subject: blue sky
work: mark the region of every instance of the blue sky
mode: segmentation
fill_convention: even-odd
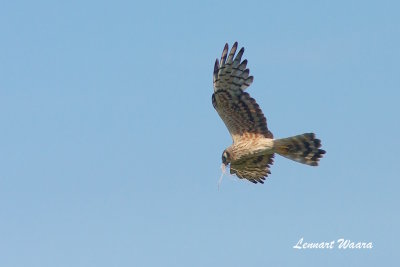
[[[314,265],[395,266],[399,236],[399,187],[398,162],[400,145],[399,106],[400,29],[399,4],[395,1],[179,1],[138,2],[131,1],[6,1],[0,7],[0,209],[0,266],[304,266]],[[327,153],[317,168],[302,165],[277,156],[270,176],[264,186],[226,177],[217,191],[222,152],[231,142],[230,136],[211,104],[213,64],[227,41],[231,46],[235,40],[246,49],[244,56],[255,79],[248,91],[258,102],[266,115],[269,127],[277,138],[313,131],[320,138]],[[340,238],[373,243],[373,250],[296,250],[292,248],[301,237],[310,242],[332,241]]]

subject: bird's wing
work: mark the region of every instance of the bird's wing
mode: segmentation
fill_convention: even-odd
[[[216,60],[214,68],[213,85],[214,83],[214,92],[212,96],[212,102],[214,107],[224,122],[230,133],[234,142],[238,142],[240,138],[249,134],[256,134],[261,135],[267,138],[273,138],[272,133],[268,130],[265,116],[257,103],[248,93],[243,91],[253,82],[253,76],[249,76],[249,69],[246,68],[247,60],[240,61],[244,51],[244,47],[240,49],[235,58],[234,58],[237,48],[237,42],[235,42],[228,56],[228,44],[225,45],[220,61]]]
[[[242,179],[246,179],[254,183],[264,183],[265,178],[271,173],[269,169],[271,164],[273,164],[273,160],[274,154],[270,154],[266,155],[263,155],[248,157],[241,159],[237,161],[231,162],[230,167],[230,173],[235,174]]]

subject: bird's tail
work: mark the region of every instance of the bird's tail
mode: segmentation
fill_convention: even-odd
[[[324,150],[320,149],[321,145],[321,141],[315,137],[315,133],[307,133],[295,136],[281,139],[274,140],[274,148],[275,152],[286,158],[305,164],[313,166],[317,166],[320,158],[326,153]]]

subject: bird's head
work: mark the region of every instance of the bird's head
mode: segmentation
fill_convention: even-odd
[[[223,165],[227,166],[231,161],[230,153],[226,150],[225,149],[222,155],[222,161]]]

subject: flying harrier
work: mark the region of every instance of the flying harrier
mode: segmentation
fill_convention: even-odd
[[[312,166],[317,166],[320,158],[326,153],[321,148],[321,141],[315,137],[315,133],[307,133],[287,138],[279,139],[274,139],[272,133],[268,130],[265,116],[257,103],[245,90],[250,86],[253,81],[253,76],[249,76],[249,70],[247,67],[247,60],[240,61],[245,49],[241,48],[235,57],[238,43],[235,42],[229,54],[228,53],[228,44],[225,45],[220,61],[216,60],[214,68],[213,80],[214,92],[212,96],[212,104],[224,122],[230,133],[233,140],[233,144],[223,151],[222,158],[222,162],[224,166],[230,165],[230,173],[242,179],[246,179],[254,183],[264,183],[265,178],[270,174],[270,167],[273,163],[274,153],[295,161]]]

